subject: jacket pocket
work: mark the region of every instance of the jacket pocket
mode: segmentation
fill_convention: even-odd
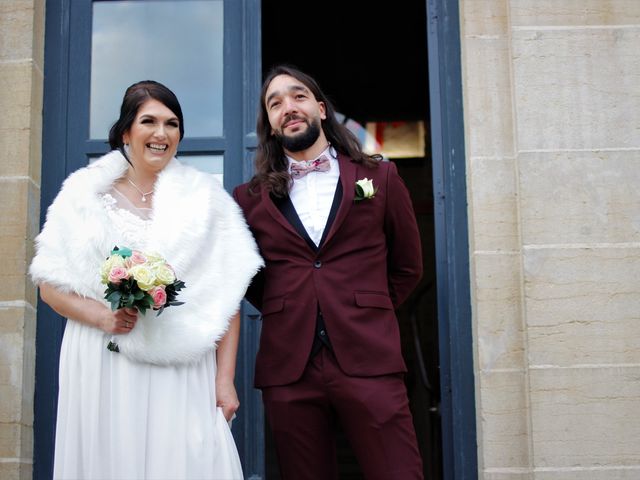
[[[267,315],[279,312],[283,310],[284,306],[284,298],[275,298],[263,302],[262,309],[261,313],[263,317]]]
[[[393,310],[393,305],[391,300],[389,296],[385,294],[381,293],[363,292],[355,292],[355,301],[357,306],[362,307],[369,307]]]

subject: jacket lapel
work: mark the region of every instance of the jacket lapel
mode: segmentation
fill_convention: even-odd
[[[298,234],[314,252],[323,247],[334,235],[346,218],[354,200],[357,166],[347,157],[338,152],[338,158],[340,169],[340,180],[335,193],[330,212],[319,247],[312,241],[299,218],[289,197],[283,198],[272,198],[267,189],[261,189],[262,202],[266,209],[275,221],[291,232]]]
[[[322,247],[334,221],[339,207],[341,203],[343,195],[343,187],[341,182],[338,182],[337,185],[327,222],[323,231],[323,234],[318,248]]]
[[[317,251],[318,248],[308,234],[297,213],[289,196],[282,198],[272,198],[273,202],[277,207],[286,219],[295,229],[298,233],[305,241],[313,251]]]
[[[297,230],[293,226],[284,216],[272,199],[269,193],[266,188],[261,188],[262,203],[265,207],[268,212],[273,218],[276,221],[283,227],[293,233],[298,234]]]
[[[354,202],[357,165],[348,158],[339,153],[338,158],[340,169],[340,183],[342,187],[342,196],[335,218],[331,224],[327,223],[321,244],[322,247],[329,243],[346,218]],[[335,197],[332,212],[336,206],[336,200]],[[329,220],[331,220],[331,214]]]

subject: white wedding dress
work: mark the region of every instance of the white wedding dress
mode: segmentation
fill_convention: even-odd
[[[173,480],[235,480],[243,478],[239,457],[229,426],[216,402],[215,382],[216,362],[214,349],[195,364],[168,367],[132,362],[123,355],[109,351],[106,347],[111,337],[107,333],[70,319],[67,323],[61,348],[58,409],[54,469],[54,479],[95,480],[124,479]],[[150,210],[134,208],[116,189],[102,197],[109,213],[115,244],[145,250]]]

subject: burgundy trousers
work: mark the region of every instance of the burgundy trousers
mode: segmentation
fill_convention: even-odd
[[[417,444],[405,386],[401,374],[372,377],[353,377],[345,375],[340,369],[332,352],[323,347],[320,352],[309,362],[301,379],[296,383],[283,386],[268,387],[262,389],[266,415],[272,429],[282,480],[329,480],[338,479],[334,426],[337,420],[341,423],[367,480],[418,480],[423,478],[422,462]]]

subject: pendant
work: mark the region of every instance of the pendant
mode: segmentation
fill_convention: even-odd
[[[146,198],[143,194],[141,201],[142,199],[142,202],[146,202]]]

